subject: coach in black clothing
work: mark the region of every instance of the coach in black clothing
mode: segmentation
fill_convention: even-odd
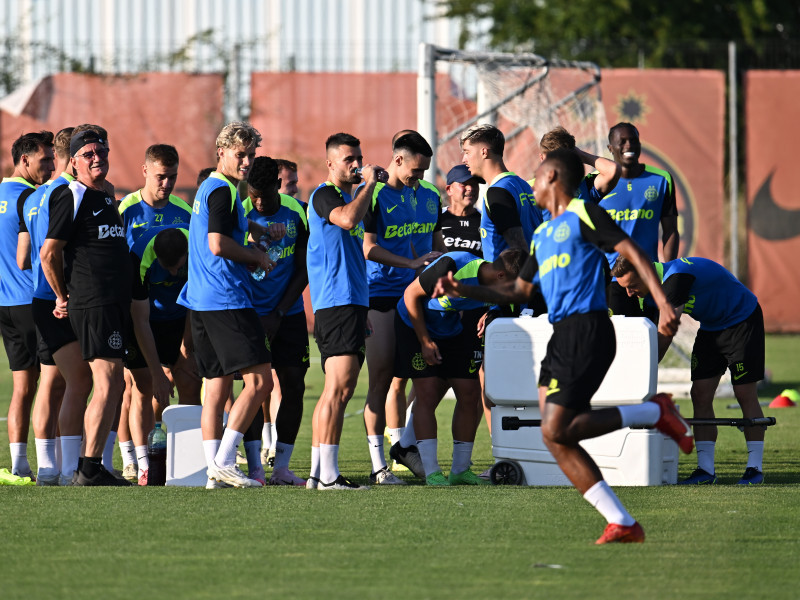
[[[446,192],[449,200],[448,207],[440,215],[434,230],[434,249],[442,252],[461,251],[466,251],[482,258],[482,250],[480,228],[481,215],[475,207],[479,194],[479,185],[486,182],[481,178],[473,176],[465,165],[460,164],[455,166],[448,172],[446,180]]]
[[[57,297],[54,313],[57,318],[69,318],[77,339],[83,360],[88,362],[94,393],[84,417],[85,455],[79,466],[73,485],[127,485],[125,481],[115,477],[102,466],[101,457],[115,414],[116,404],[124,389],[123,368],[125,322],[130,309],[130,263],[122,222],[106,180],[109,167],[107,142],[97,131],[89,129],[73,135],[70,145],[71,165],[76,173],[76,179],[51,202],[48,233],[41,251],[41,262],[46,277]],[[88,394],[83,379],[73,377],[62,369],[67,380],[66,394]]]

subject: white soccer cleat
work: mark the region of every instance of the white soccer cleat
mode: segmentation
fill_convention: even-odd
[[[383,485],[407,485],[407,482],[399,478],[390,471],[387,466],[370,476],[370,482],[374,484]]]
[[[248,477],[235,465],[229,467],[221,468],[212,463],[208,468],[207,472],[208,478],[219,482],[226,483],[233,487],[241,488],[250,487],[262,487],[261,483]]]

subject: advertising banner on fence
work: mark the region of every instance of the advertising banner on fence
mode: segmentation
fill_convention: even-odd
[[[800,332],[800,311],[797,307],[797,299],[800,295],[800,276],[795,261],[800,252],[800,196],[797,192],[795,172],[797,168],[797,139],[800,134],[800,71],[750,71],[745,74],[744,83],[745,101],[746,159],[748,214],[748,285],[758,297],[763,309],[766,328],[771,331]]]

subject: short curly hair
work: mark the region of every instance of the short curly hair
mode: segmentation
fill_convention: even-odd
[[[216,140],[216,148],[231,148],[239,146],[247,148],[252,146],[259,147],[262,139],[261,135],[251,124],[241,121],[236,121],[228,124],[221,130]]]

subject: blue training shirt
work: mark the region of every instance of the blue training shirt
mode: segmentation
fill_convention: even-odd
[[[534,231],[543,221],[541,211],[535,204],[531,187],[526,181],[512,172],[504,172],[497,176],[489,183],[489,188],[497,187],[508,191],[514,200],[520,224],[527,244],[532,240]],[[508,245],[499,230],[492,216],[490,204],[488,198],[484,195],[483,202],[483,210],[481,216],[481,233],[483,257],[489,261],[494,261],[503,250],[507,249]]]
[[[20,229],[21,215],[23,206],[18,202],[24,193],[26,201],[28,195],[35,192],[36,186],[20,177],[4,178],[0,184],[0,306],[18,306],[32,303],[33,293],[33,281],[31,269],[23,270],[19,268],[16,261],[18,240]]]
[[[174,195],[170,195],[168,201],[163,208],[154,208],[142,199],[142,189],[128,195],[120,202],[119,211],[122,218],[128,244],[131,249],[134,243],[146,231],[152,228],[157,228],[184,223],[188,225],[193,209],[182,199]]]

